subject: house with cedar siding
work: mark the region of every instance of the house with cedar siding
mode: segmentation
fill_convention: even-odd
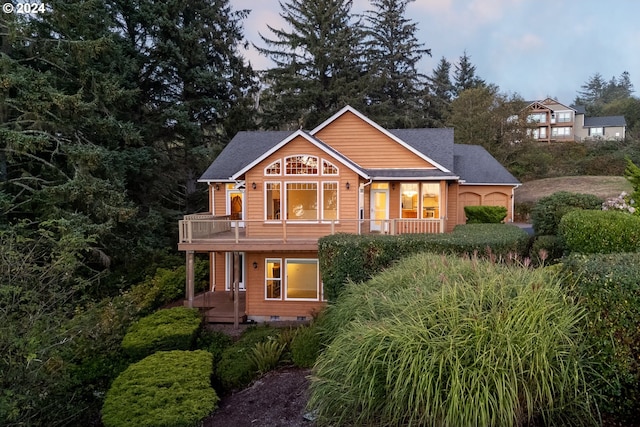
[[[466,221],[464,207],[470,205],[504,206],[508,212],[507,221],[513,221],[513,191],[520,183],[481,146],[454,144],[453,129],[385,129],[348,105],[313,130],[238,132],[199,180],[208,184],[209,212],[185,216],[179,223],[179,250],[185,251],[187,263],[186,305],[205,309],[208,321],[217,322],[307,320],[326,305],[318,262],[318,238],[335,233],[368,234],[445,233]],[[210,289],[199,295],[194,295],[194,258],[196,253],[207,253],[210,264]]]

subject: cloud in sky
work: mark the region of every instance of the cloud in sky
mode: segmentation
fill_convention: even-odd
[[[599,0],[561,1],[527,0],[416,0],[408,5],[407,16],[417,23],[419,40],[432,50],[433,58],[425,57],[421,64],[421,72],[430,75],[442,56],[453,63],[466,51],[475,67],[478,76],[490,83],[497,84],[503,92],[518,93],[526,99],[538,99],[548,95],[557,97],[561,102],[571,103],[580,89],[590,76],[598,72],[607,80],[627,70],[638,91],[640,91],[640,57],[637,53],[640,43],[640,29],[636,23],[640,12],[640,2],[633,0],[610,0],[606,3]],[[244,23],[245,35],[251,42],[261,45],[258,33],[271,37],[266,25],[282,28],[283,22],[279,15],[281,11],[278,0],[229,0],[234,9],[252,9],[251,13]],[[252,49],[243,53],[256,70],[271,67],[270,60]],[[353,12],[360,13],[369,8],[369,0],[353,0]]]

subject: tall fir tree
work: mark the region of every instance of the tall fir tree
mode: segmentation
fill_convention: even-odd
[[[422,127],[425,123],[425,76],[419,73],[418,64],[425,54],[431,56],[431,50],[424,48],[424,43],[419,43],[416,34],[418,25],[406,17],[407,5],[415,0],[371,0],[372,10],[365,11],[365,53],[367,68],[367,78],[366,111],[371,119],[388,128]]]
[[[204,192],[196,190],[196,178],[211,160],[211,149],[224,144],[241,128],[249,129],[255,126],[252,116],[252,95],[257,89],[256,75],[238,51],[238,44],[245,43],[242,28],[242,21],[249,11],[232,11],[228,0],[201,0],[156,2],[148,0],[110,0],[117,15],[120,31],[128,36],[128,47],[137,60],[136,68],[141,97],[138,113],[138,119],[145,132],[145,139],[152,142],[165,172],[151,183],[145,181],[147,195],[156,200],[162,199],[164,207],[175,212],[191,212],[202,209],[204,200],[197,200]]]
[[[464,90],[482,87],[486,85],[485,81],[476,75],[476,66],[472,64],[470,56],[464,51],[458,62],[454,67],[454,88],[455,96],[459,96]]]
[[[288,28],[278,29],[268,25],[273,38],[260,34],[264,46],[256,46],[258,51],[272,60],[276,65],[263,73],[263,83],[267,86],[260,97],[261,127],[269,129],[293,129],[301,127],[310,128],[318,124],[346,104],[357,104],[361,96],[362,73],[361,34],[352,20],[351,10],[352,0],[290,0],[280,3],[282,10],[280,14]]]
[[[451,110],[451,104],[454,94],[455,89],[451,79],[451,63],[447,61],[443,56],[434,70],[432,75],[428,79],[429,96],[430,106],[429,111],[433,126],[439,127],[444,126]]]

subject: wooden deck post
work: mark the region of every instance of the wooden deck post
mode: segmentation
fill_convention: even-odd
[[[186,251],[186,293],[187,305],[189,308],[193,308],[194,294],[194,251]]]
[[[234,311],[234,328],[237,329],[239,328],[239,297],[238,293],[239,289],[240,265],[239,258],[239,252],[235,250],[233,254],[234,266],[234,272],[233,289]]]

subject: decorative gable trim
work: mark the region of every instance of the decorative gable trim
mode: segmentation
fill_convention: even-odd
[[[402,140],[352,107],[347,105],[315,128],[309,133],[313,136],[336,120],[338,118],[348,112],[350,112],[385,135],[386,136],[417,156],[444,172],[452,172],[446,168]]]
[[[347,167],[359,175],[368,179],[368,175],[360,168],[347,158],[332,150],[328,149],[325,145],[302,130],[298,130],[280,142],[230,177],[231,179],[236,180],[241,176],[277,151],[291,141],[298,137],[302,137],[309,142],[330,156],[336,158]]]

